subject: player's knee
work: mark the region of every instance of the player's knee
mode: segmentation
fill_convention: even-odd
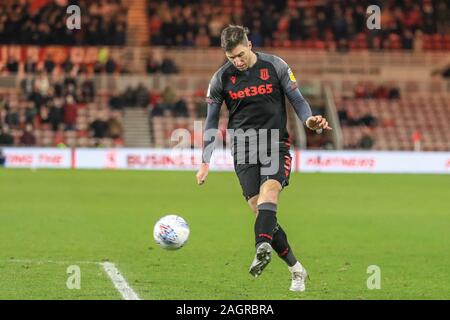
[[[280,183],[278,181],[274,180],[269,180],[265,182],[261,186],[260,190],[260,194],[258,200],[258,204],[266,202],[277,203],[278,201],[278,195],[282,188]]]
[[[259,204],[268,202],[273,203],[277,203],[278,201],[278,192],[272,191],[268,191],[262,195],[261,196],[258,202]]]
[[[253,197],[248,200],[248,203],[253,213],[255,213],[257,216],[258,210],[257,206],[258,200],[258,195],[257,195]]]

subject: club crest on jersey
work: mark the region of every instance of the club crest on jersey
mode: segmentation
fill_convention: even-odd
[[[288,74],[290,79],[292,82],[296,82],[296,79],[291,69],[289,67],[288,72]]]
[[[233,84],[235,84],[236,80],[236,77],[234,76],[232,76],[231,75],[230,80],[232,83]]]
[[[269,78],[269,72],[267,68],[262,68],[264,69],[260,69],[260,78],[263,80],[268,80]]]

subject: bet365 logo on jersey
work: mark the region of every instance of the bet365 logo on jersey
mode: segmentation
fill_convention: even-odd
[[[252,96],[269,94],[273,92],[273,89],[272,84],[263,84],[259,86],[253,86],[247,87],[243,90],[241,90],[234,92],[230,90],[229,95],[232,100],[242,99],[246,97],[250,97]]]

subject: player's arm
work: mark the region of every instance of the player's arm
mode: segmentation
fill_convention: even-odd
[[[297,115],[302,121],[309,129],[318,131],[324,129],[328,130],[332,130],[328,123],[327,119],[319,115],[313,116],[311,112],[311,108],[306,100],[302,95],[298,88],[286,94],[293,107]]]
[[[314,116],[312,114],[311,109],[309,104],[303,96],[300,91],[295,77],[292,71],[286,63],[281,59],[278,60],[276,64],[277,71],[279,75],[280,79],[281,85],[288,99],[292,105],[296,113],[299,118],[309,129],[314,130],[318,130],[325,129],[330,130],[332,129],[328,124],[327,120],[320,115]]]
[[[207,115],[205,123],[203,138],[202,163],[196,175],[198,185],[200,185],[204,183],[208,174],[209,168],[209,163],[214,149],[218,128],[220,114],[220,110],[223,100],[220,78],[215,74],[212,79],[208,88],[207,99]]]
[[[217,134],[219,120],[220,114],[220,107],[221,107],[218,103],[212,102],[213,103],[208,103],[207,116],[204,129],[203,138],[202,163],[209,164],[212,154],[214,150],[214,146]]]

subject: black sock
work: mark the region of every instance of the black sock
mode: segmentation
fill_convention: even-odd
[[[266,202],[258,205],[258,215],[254,226],[255,236],[255,240],[257,247],[261,242],[266,242],[271,243],[273,238],[275,227],[277,222],[276,215],[277,205],[274,203]]]
[[[275,228],[272,242],[272,246],[274,250],[278,253],[279,257],[285,261],[289,267],[291,267],[296,264],[297,260],[293,253],[289,244],[287,240],[287,236],[286,234],[279,224],[277,224]]]

